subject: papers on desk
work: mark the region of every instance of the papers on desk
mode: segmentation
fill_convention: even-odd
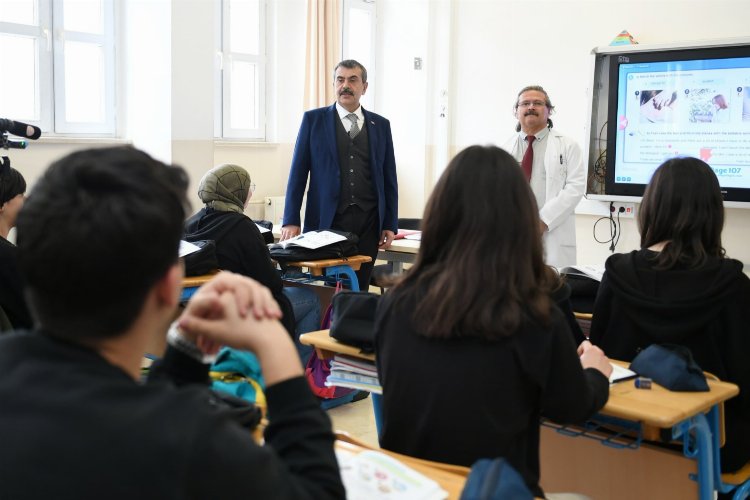
[[[382,388],[379,382],[376,366],[373,362],[344,355],[336,354],[330,365],[331,371],[325,382],[326,386],[332,386],[345,387],[368,391],[378,394],[382,394]]]
[[[346,240],[345,236],[328,231],[322,230],[324,231],[310,231],[299,235],[293,238],[277,243],[279,245],[283,248],[287,248],[289,246],[297,246],[312,249],[317,249],[337,242]]]
[[[180,242],[178,254],[180,258],[184,257],[197,251],[201,248],[192,243],[180,239]]]
[[[267,228],[256,223],[255,225],[259,230],[261,234],[266,233],[271,231],[271,229]]]
[[[612,373],[610,375],[609,380],[610,384],[629,379],[637,377],[636,373],[629,369],[616,364],[610,363],[613,369]]]
[[[353,500],[388,499],[419,500],[441,500],[448,497],[448,493],[440,487],[438,483],[391,457],[378,451],[369,450],[358,453],[347,450],[336,448],[336,454],[342,478],[347,494],[347,498]]]
[[[394,237],[395,240],[402,239],[407,239],[412,240],[421,241],[421,230],[411,230],[399,229],[397,233]]]
[[[579,265],[575,266],[564,267],[560,272],[562,274],[576,275],[590,278],[600,282],[604,273],[605,269],[603,265]]]

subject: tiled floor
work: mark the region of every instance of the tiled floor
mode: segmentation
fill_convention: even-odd
[[[379,447],[377,437],[371,399],[371,396],[363,400],[357,402],[344,405],[328,410],[328,414],[331,419],[334,431],[345,431],[361,441],[374,447]]]

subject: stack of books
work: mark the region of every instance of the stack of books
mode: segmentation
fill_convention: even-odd
[[[331,370],[326,382],[326,386],[335,386],[352,388],[366,391],[378,394],[382,394],[382,388],[379,382],[376,366],[374,362],[358,358],[336,354],[331,364]]]

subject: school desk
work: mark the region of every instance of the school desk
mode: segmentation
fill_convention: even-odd
[[[337,432],[336,448],[353,453],[360,453],[367,450],[375,450],[396,459],[402,463],[438,483],[442,489],[449,493],[447,499],[458,500],[465,484],[469,469],[465,467],[444,464],[416,458],[382,449],[370,447],[341,432]]]
[[[386,250],[380,250],[376,259],[386,261],[392,263],[394,274],[399,274],[403,272],[403,264],[406,263],[412,264],[415,260],[420,246],[420,241],[403,239],[393,240],[390,248]]]
[[[655,383],[650,390],[637,389],[631,379],[611,385],[609,401],[592,422],[602,422],[605,427],[615,425],[635,433],[634,440],[624,437],[620,440],[612,440],[610,435],[573,427],[561,429],[566,435],[578,438],[591,437],[599,439],[611,449],[625,443],[618,453],[613,455],[604,450],[589,447],[589,453],[603,454],[598,460],[598,465],[613,467],[613,460],[624,459],[616,466],[626,485],[634,487],[641,477],[631,468],[624,465],[629,458],[620,454],[644,447],[643,460],[647,460],[651,451],[657,452],[653,457],[655,463],[663,459],[670,459],[668,450],[650,446],[642,442],[643,432],[649,429],[664,429],[670,439],[682,441],[684,456],[695,461],[697,476],[698,498],[702,500],[712,499],[717,482],[715,462],[720,445],[719,404],[740,393],[736,384],[714,380],[708,380],[710,392],[671,392]],[[587,483],[595,482],[593,470],[583,472],[579,483],[559,482],[563,469],[553,470],[560,464],[569,464],[574,447],[588,444],[566,439],[556,456],[550,457],[548,465],[542,460],[542,486],[550,491],[571,488],[585,494],[594,494],[587,487]],[[545,440],[553,442],[553,436],[543,436],[540,455],[545,456]],[[647,498],[673,498],[658,495],[652,490]],[[623,491],[625,498],[635,498],[631,489]],[[572,480],[576,471],[570,471],[565,480]],[[616,492],[609,491],[607,496],[613,499]],[[624,366],[628,363],[616,362]]]
[[[346,276],[350,281],[350,289],[353,291],[360,291],[360,287],[358,281],[355,271],[360,270],[362,264],[373,261],[370,256],[360,255],[354,255],[352,256],[335,259],[311,260],[307,261],[289,262],[285,264],[286,266],[303,268],[307,268],[311,278],[322,277],[320,276],[333,277]]]
[[[669,391],[655,383],[650,390],[636,389],[632,380],[617,383],[611,386],[609,400],[599,414],[603,420],[610,422],[615,419],[629,425],[636,433],[647,427],[668,430],[672,439],[681,440],[687,436],[695,436],[687,441],[694,444],[683,449],[685,455],[697,463],[697,478],[700,500],[712,499],[716,482],[714,462],[720,442],[718,413],[720,403],[738,394],[740,389],[733,383],[709,380],[710,392],[679,392]],[[362,354],[358,348],[346,345],[330,338],[327,329],[300,335],[300,342],[314,346],[320,358],[327,359],[338,353],[375,361],[375,354]],[[381,397],[373,394],[373,403],[378,429],[380,425]],[[549,491],[561,491],[556,484],[546,484],[544,468],[542,474],[542,485]],[[567,455],[553,458],[547,467],[552,468],[555,463],[570,462]],[[581,470],[582,476],[591,476],[590,471]],[[619,473],[627,476],[628,470],[623,468]],[[618,452],[627,453],[630,449],[626,448]],[[571,434],[582,436],[574,430]],[[573,489],[585,493],[585,490]],[[566,439],[573,446],[573,441]],[[616,362],[623,365],[628,363]]]

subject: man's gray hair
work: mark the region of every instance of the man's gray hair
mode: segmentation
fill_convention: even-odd
[[[365,83],[367,82],[367,70],[362,64],[355,60],[349,59],[351,60],[344,60],[338,63],[335,67],[333,71],[333,76],[335,81],[336,72],[339,67],[343,67],[349,69],[361,69],[361,74],[362,82]]]
[[[543,87],[539,85],[530,85],[521,89],[518,94],[516,101],[514,105],[514,111],[517,110],[519,104],[518,100],[523,93],[529,91],[537,91],[543,93],[545,97],[545,105],[551,113],[555,108],[552,104],[550,99],[547,93]],[[548,128],[552,129],[553,125],[552,120],[548,118]],[[521,130],[521,126],[519,121],[516,127],[517,132]]]

